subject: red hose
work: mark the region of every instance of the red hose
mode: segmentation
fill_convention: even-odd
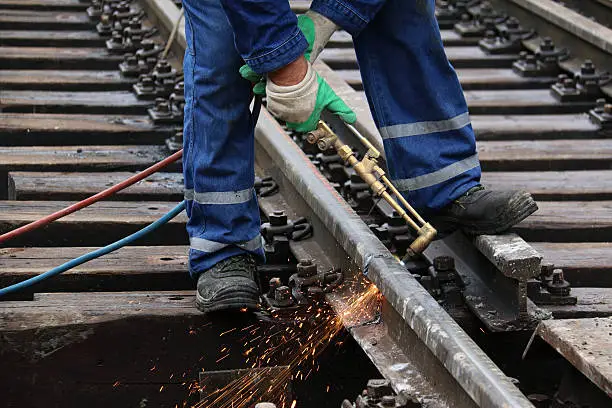
[[[91,205],[109,196],[130,186],[167,166],[172,163],[178,160],[182,157],[183,149],[170,156],[120,183],[102,191],[82,201],[78,202],[38,220],[25,225],[16,229],[0,235],[0,244],[25,233],[35,230],[52,222]]]

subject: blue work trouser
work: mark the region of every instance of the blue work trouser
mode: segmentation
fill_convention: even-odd
[[[254,188],[254,135],[253,120],[249,108],[251,87],[249,82],[240,78],[239,69],[243,63],[234,46],[232,31],[219,0],[184,0],[187,47],[184,60],[185,94],[184,153],[183,161],[186,207],[188,218],[187,229],[190,239],[190,273],[195,276],[225,258],[248,251],[263,258],[259,211]]]
[[[383,138],[390,176],[409,201],[422,211],[433,212],[447,205],[479,182],[480,168],[465,100],[456,74],[446,58],[434,12],[434,0],[361,0],[352,2],[337,0],[314,0],[312,8],[333,20],[354,35],[355,46],[366,93],[374,118]],[[242,62],[234,44],[232,30],[218,0],[184,0],[188,49],[185,58],[185,179],[189,218],[188,231],[191,240],[190,270],[196,274],[205,270],[221,259],[245,251],[262,254],[257,204],[253,192],[253,136],[252,119],[249,113],[249,83],[239,77],[238,70]],[[357,8],[363,4],[363,13]]]

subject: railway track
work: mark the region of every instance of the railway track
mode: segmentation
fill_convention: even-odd
[[[526,188],[538,199],[540,210],[505,236],[470,238],[458,233],[433,244],[422,259],[397,263],[412,238],[387,205],[379,204],[337,155],[319,151],[298,134],[289,134],[264,111],[256,133],[258,192],[261,211],[270,234],[266,236],[269,264],[261,268],[263,287],[277,275],[284,281],[313,259],[319,272],[342,271],[346,283],[327,295],[324,303],[341,316],[351,314],[341,322],[353,339],[344,347],[357,357],[322,355],[323,369],[305,382],[293,382],[299,406],[339,406],[342,399],[355,396],[368,378],[385,377],[398,395],[395,403],[434,407],[568,406],[572,403],[604,406],[612,392],[610,366],[612,235],[612,143],[609,138],[612,109],[597,99],[611,98],[612,88],[603,70],[610,67],[609,28],[551,1],[506,0],[487,5],[480,2],[438,2],[438,16],[447,52],[465,89],[483,168],[483,184],[498,188]],[[0,0],[0,232],[11,230],[97,192],[164,158],[181,142],[181,60],[186,40],[179,33],[166,64],[155,61],[180,11],[170,0],[147,0],[123,4],[108,2],[127,35],[119,41],[99,5],[77,0]],[[213,369],[245,367],[242,330],[257,325],[264,334],[286,329],[269,317],[205,318],[193,308],[193,283],[186,273],[187,251],[183,215],[156,232],[106,257],[92,261],[0,304],[0,339],[7,406],[73,405],[166,406],[198,403],[192,382],[219,380]],[[183,198],[181,168],[176,164],[107,200],[13,241],[0,250],[0,286],[6,286],[132,233],[160,217]],[[382,152],[382,142],[368,111],[350,37],[339,31],[322,54],[316,68],[358,114],[356,128]],[[327,118],[334,131],[361,154],[365,151],[350,130]],[[288,220],[305,218],[313,236],[298,240]],[[363,272],[383,294],[359,305],[354,294],[369,293]],[[288,356],[273,356],[274,376],[284,378]],[[306,11],[309,2],[296,1],[291,4],[296,13]],[[368,384],[372,400],[381,386]],[[154,76],[140,80],[138,75],[155,69]],[[328,332],[314,321],[315,332]],[[214,406],[204,396],[200,406]],[[577,5],[586,16],[592,9]]]

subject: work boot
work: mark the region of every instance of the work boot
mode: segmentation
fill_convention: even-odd
[[[196,305],[199,310],[205,313],[217,311],[246,309],[256,309],[259,302],[259,290],[255,280],[256,264],[254,257],[248,253],[231,257],[221,261],[200,275],[197,282]]]
[[[432,219],[433,224],[443,230],[451,226],[463,229],[466,233],[475,235],[486,234],[498,234],[506,231],[536,211],[538,208],[536,203],[528,192],[520,190],[506,191],[487,190],[479,184],[469,190],[446,207]]]

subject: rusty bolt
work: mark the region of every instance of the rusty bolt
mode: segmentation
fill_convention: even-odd
[[[285,306],[289,306],[293,303],[293,299],[291,295],[291,289],[287,286],[280,286],[275,289],[274,295],[274,299],[277,304],[282,307]]]
[[[608,104],[608,103],[604,105],[603,109],[603,113],[610,115],[612,115],[612,104]]]
[[[297,268],[297,272],[298,276],[303,277],[310,277],[316,275],[317,271],[317,265],[311,260],[304,260],[300,262],[299,262],[296,268]]]
[[[281,282],[280,278],[276,277],[272,277],[269,282],[269,286],[268,297],[273,297],[275,296],[275,292],[278,287],[282,286],[282,282]]]
[[[555,269],[553,272],[552,279],[552,281],[554,284],[558,284],[563,282],[564,281],[564,277],[562,269]]]

